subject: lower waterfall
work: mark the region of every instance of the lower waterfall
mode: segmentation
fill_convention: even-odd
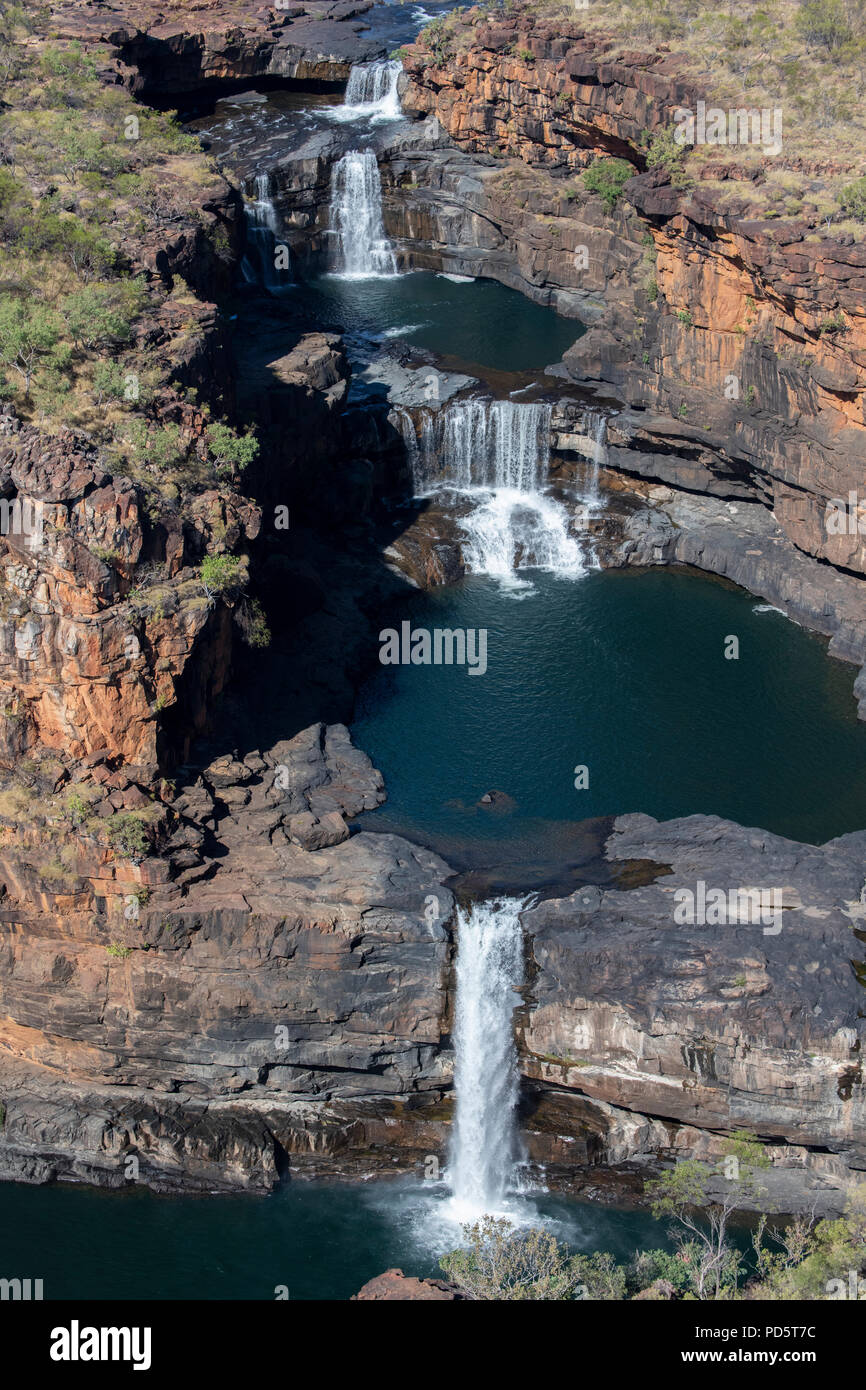
[[[537,568],[575,577],[586,572],[586,560],[581,542],[570,533],[570,517],[564,505],[549,493],[549,436],[552,408],[549,404],[477,399],[445,405],[441,410],[422,412],[419,434],[407,410],[395,410],[392,417],[404,440],[415,496],[424,497],[450,490],[470,496],[475,506],[460,522],[465,534],[463,557],[469,571],[513,580],[514,570]]]
[[[519,1083],[513,1021],[514,1010],[520,1001],[516,991],[523,979],[523,940],[519,914],[524,905],[523,899],[504,898],[496,902],[479,903],[458,911],[458,938],[455,1041],[455,1119],[447,1173],[453,1217],[467,1222],[501,1211],[515,1183],[518,1158],[516,1116]]]
[[[385,235],[382,217],[381,181],[375,154],[369,150],[349,152],[334,164],[331,175],[330,230],[336,244],[332,256],[334,273],[350,278],[357,279],[397,275],[397,265],[392,247]]]

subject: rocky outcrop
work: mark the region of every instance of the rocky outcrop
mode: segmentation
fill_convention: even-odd
[[[171,14],[159,3],[136,4],[110,3],[95,7],[86,0],[74,0],[58,18],[58,36],[94,44],[110,44],[128,70],[130,88],[145,100],[187,93],[197,88],[264,78],[303,82],[335,84],[346,81],[351,64],[383,56],[386,45],[369,36],[364,17],[373,7],[373,0],[308,0],[304,3],[259,4],[257,0],[215,0],[192,11]]]
[[[866,896],[863,865],[866,831],[847,835],[818,848],[701,815],[659,824],[646,815],[618,817],[605,851],[610,861],[648,859],[661,867],[656,881],[625,891],[585,887],[566,899],[543,902],[523,915],[532,962],[522,1036],[523,1072],[559,1099],[560,1114],[536,1128],[583,1135],[584,1148],[621,1161],[646,1152],[702,1152],[701,1136],[749,1129],[771,1144],[789,1146],[788,1163],[803,1168],[811,1151],[836,1156],[824,1164],[823,1180],[833,1183],[866,1169],[866,1115],[861,1064]],[[754,889],[765,891],[763,916],[755,906]]]
[[[382,780],[342,727],[316,726],[260,754],[213,758],[167,809],[160,858],[102,845],[98,823],[79,828],[80,849],[48,873],[37,833],[29,846],[16,840],[3,855],[0,964],[0,1045],[4,1053],[4,1125],[0,1134],[0,1167],[7,1177],[84,1176],[113,1185],[122,1181],[124,1159],[137,1157],[142,1179],[155,1185],[270,1186],[276,1179],[278,1158],[297,1154],[301,1169],[309,1157],[420,1143],[425,1112],[435,1110],[450,1072],[440,1042],[447,1031],[450,893],[442,884],[451,871],[436,856],[393,835],[348,834],[346,819],[382,801]]]
[[[368,1281],[354,1297],[352,1301],[452,1301],[459,1300],[463,1297],[455,1287],[439,1280],[423,1279],[404,1275],[402,1270],[392,1269]]]
[[[0,689],[6,702],[4,755],[8,763],[35,746],[55,749],[74,759],[105,750],[154,773],[159,759],[159,710],[175,703],[183,675],[194,652],[209,674],[199,690],[200,707],[186,710],[192,729],[203,726],[207,708],[225,680],[231,646],[227,611],[210,600],[190,561],[204,550],[217,521],[247,539],[257,533],[258,511],[247,502],[203,496],[196,520],[185,523],[167,512],[164,523],[155,527],[144,517],[142,492],[128,479],[109,476],[98,452],[86,438],[65,430],[50,441],[28,426],[17,433],[0,453],[1,488],[13,504],[12,523],[2,541],[3,606]],[[23,525],[16,528],[14,507],[20,508]],[[162,583],[153,570],[154,560],[160,563]]]

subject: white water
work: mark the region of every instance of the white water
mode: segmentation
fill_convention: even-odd
[[[475,1221],[485,1214],[504,1213],[509,1194],[515,1188],[518,1162],[516,1116],[519,1083],[514,1035],[514,1010],[520,1001],[516,991],[523,979],[523,942],[519,915],[524,900],[507,898],[495,903],[480,903],[458,913],[458,938],[455,1043],[455,1116],[447,1176],[452,1195],[448,1214],[457,1221]]]
[[[394,410],[392,417],[404,440],[415,496],[430,496],[447,489],[472,497],[474,509],[460,521],[466,537],[462,548],[464,561],[472,573],[494,576],[515,586],[515,570],[537,568],[575,577],[586,572],[585,558],[580,541],[570,534],[567,508],[548,493],[550,405],[479,399],[450,404],[437,411],[425,410],[421,413],[420,436],[407,410]]]
[[[341,122],[348,122],[360,119],[369,119],[375,122],[396,120],[402,117],[397,87],[403,64],[397,61],[380,61],[351,67],[344,102],[341,106],[330,109],[329,114],[331,118]]]
[[[397,275],[397,266],[393,250],[385,235],[382,217],[381,182],[375,154],[370,150],[348,152],[333,167],[331,177],[330,229],[334,239],[334,273],[352,279],[361,279]]]
[[[607,464],[607,417],[601,412],[588,411],[585,418],[584,427],[592,448],[592,456],[590,460],[588,483],[585,501],[590,511],[597,511],[602,505],[599,486],[600,469]]]
[[[280,226],[279,216],[271,199],[270,180],[268,173],[254,175],[252,182],[252,196],[245,199],[244,210],[247,223],[247,249],[241,269],[245,283],[263,284],[269,291],[277,291],[292,282],[288,271],[277,271],[275,263],[275,248],[279,238]]]

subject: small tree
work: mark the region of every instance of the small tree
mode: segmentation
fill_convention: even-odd
[[[479,1222],[464,1227],[468,1248],[454,1250],[440,1258],[440,1265],[446,1276],[474,1300],[534,1301],[539,1300],[563,1300],[575,1297],[581,1281],[575,1261],[549,1231],[537,1227],[516,1231],[509,1220],[486,1216]]]
[[[206,433],[209,455],[214,463],[218,475],[223,476],[243,471],[258,455],[259,445],[253,433],[249,430],[242,436],[225,424],[217,422],[210,425]]]
[[[756,1191],[752,1168],[756,1160],[765,1166],[763,1155],[754,1136],[744,1132],[728,1142],[729,1158],[735,1164],[730,1177],[697,1160],[684,1160],[659,1178],[645,1183],[645,1192],[652,1197],[652,1212],[657,1219],[671,1218],[674,1224],[674,1237],[679,1258],[687,1272],[695,1296],[699,1299],[727,1297],[735,1293],[743,1271],[740,1255],[727,1239],[731,1215],[743,1206],[745,1198]]]
[[[859,221],[866,221],[866,176],[861,178],[843,187],[838,196],[840,207],[850,216]]]
[[[29,393],[34,372],[40,359],[50,353],[57,343],[60,335],[59,326],[55,315],[44,306],[8,295],[0,297],[0,361],[17,372],[22,382],[25,395]]]

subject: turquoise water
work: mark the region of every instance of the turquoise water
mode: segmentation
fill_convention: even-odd
[[[108,1193],[86,1188],[38,1188],[0,1183],[0,1276],[45,1279],[45,1299],[219,1299],[272,1300],[278,1286],[287,1286],[291,1300],[349,1299],[367,1280],[395,1265],[414,1275],[436,1276],[438,1253],[458,1245],[460,1229],[442,1225],[437,1218],[442,1202],[416,1182],[396,1180],[358,1183],[291,1182],[270,1197],[160,1197],[146,1191]],[[539,1197],[538,1208],[558,1237],[577,1250],[606,1249],[625,1262],[638,1247],[670,1248],[666,1228],[644,1212],[617,1210],[553,1196]]]
[[[434,273],[416,272],[390,278],[355,281],[325,275],[298,286],[293,305],[285,305],[318,327],[339,326],[351,334],[386,343],[389,337],[401,337],[418,347],[431,350],[470,371],[474,365],[504,372],[536,371],[558,361],[586,329],[579,321],[565,318],[493,280],[480,279],[458,282]]]
[[[470,577],[454,587],[411,596],[387,621],[396,626],[405,618],[417,627],[488,629],[488,671],[475,677],[457,666],[382,666],[362,690],[352,736],[383,772],[389,800],[364,820],[369,828],[396,828],[459,856],[459,846],[473,842],[555,856],[558,838],[583,818],[642,811],[662,819],[694,813],[713,813],[807,842],[819,842],[866,825],[866,725],[857,719],[852,690],[856,667],[827,658],[825,643],[741,591],[698,573],[654,570],[593,572],[575,581],[538,573],[530,590],[510,594],[489,578]],[[508,794],[515,808],[494,813],[475,804],[491,789]],[[726,638],[739,637],[739,660],[725,660]],[[589,788],[576,790],[574,768],[588,767]]]

